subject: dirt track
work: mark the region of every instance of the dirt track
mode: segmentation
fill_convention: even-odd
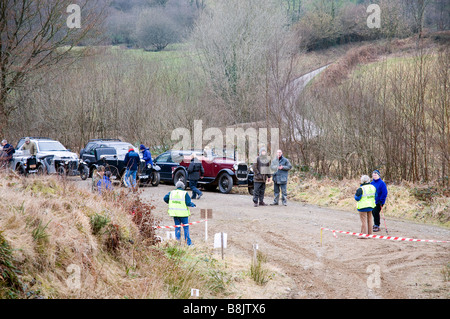
[[[252,254],[252,244],[258,243],[260,249],[268,258],[267,263],[276,269],[284,287],[273,287],[242,294],[242,298],[346,298],[374,298],[397,299],[420,298],[441,298],[448,299],[450,295],[449,282],[444,281],[443,269],[450,263],[450,243],[403,242],[380,239],[359,239],[355,236],[338,234],[336,239],[330,231],[324,231],[322,245],[320,241],[320,226],[336,230],[360,232],[360,223],[358,214],[318,207],[290,201],[287,206],[279,206],[253,207],[251,195],[227,194],[204,191],[204,196],[199,200],[194,201],[198,207],[191,209],[192,215],[189,222],[200,221],[200,208],[213,208],[213,219],[208,222],[208,245],[213,246],[213,234],[222,231],[228,234],[228,247],[225,252],[225,258],[232,256],[236,259],[250,259]],[[404,221],[388,219],[387,224],[389,235],[420,239],[450,240],[450,230],[443,228]],[[153,202],[156,207],[155,213],[163,225],[173,225],[173,220],[166,213],[167,205],[163,200],[163,196],[173,189],[173,186],[161,184],[157,187],[142,188],[142,199]],[[193,242],[199,244],[204,243],[204,224],[191,225],[190,231]],[[266,204],[273,200],[272,194],[266,194]],[[383,226],[381,231],[374,234],[387,235]],[[377,283],[377,270],[381,281]],[[166,230],[159,230],[163,237]]]
[[[296,202],[289,202],[287,207],[279,206],[253,207],[251,195],[230,194],[226,195],[216,192],[204,192],[204,196],[199,200],[194,201],[198,207],[192,209],[191,222],[200,220],[200,208],[213,208],[213,216],[208,225],[209,242],[212,247],[214,233],[223,231],[228,234],[228,247],[225,254],[247,258],[251,257],[252,244],[257,243],[260,249],[268,258],[268,263],[274,266],[289,279],[290,287],[285,288],[285,295],[269,296],[277,298],[445,298],[450,298],[449,282],[444,282],[443,270],[450,261],[450,243],[403,242],[378,239],[358,239],[354,236],[339,234],[336,239],[330,231],[324,231],[322,245],[320,241],[320,227],[353,232],[360,232],[360,223],[358,214],[317,207]],[[388,219],[387,224],[389,235],[421,239],[450,240],[450,230],[438,227]],[[156,214],[161,217],[163,225],[172,225],[173,221],[166,214],[166,205],[161,198],[174,187],[162,184],[157,187],[144,188],[142,199],[152,200],[157,207]],[[191,237],[194,242],[204,242],[204,226],[200,224],[191,226]],[[378,269],[380,274],[379,289],[374,279]],[[274,197],[269,193],[265,202],[270,203]],[[384,226],[381,231],[374,234],[385,235]]]

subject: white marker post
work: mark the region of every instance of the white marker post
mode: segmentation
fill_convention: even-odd
[[[176,238],[175,233],[175,231],[167,231],[166,235],[168,240],[173,239],[175,239]]]
[[[212,219],[212,209],[201,209],[200,214],[201,212],[201,218],[204,219],[205,219],[205,243],[207,242],[208,236],[208,219]]]
[[[198,296],[199,298],[199,289],[196,289],[192,288],[191,291],[191,297],[194,297],[195,300]]]
[[[222,232],[220,233],[216,233],[214,237],[214,248],[221,248],[221,252],[222,260],[224,257],[224,248],[228,247],[227,246],[227,234]]]
[[[253,251],[253,262],[255,266],[257,263],[257,251],[259,248],[258,244],[254,244],[252,245]]]

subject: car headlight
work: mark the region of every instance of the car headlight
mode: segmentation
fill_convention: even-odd
[[[234,171],[235,170],[238,170],[238,165],[236,162],[233,166]]]

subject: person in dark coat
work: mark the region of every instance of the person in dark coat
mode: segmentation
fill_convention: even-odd
[[[254,186],[253,197],[254,207],[260,206],[266,206],[268,205],[264,202],[264,198],[266,186],[266,182],[270,182],[271,177],[270,164],[270,159],[267,155],[266,149],[264,147],[260,149],[260,154],[257,158],[255,163],[253,163],[252,167],[254,174]]]
[[[139,168],[140,159],[139,154],[135,152],[134,148],[130,148],[128,152],[125,156],[124,162],[126,166],[125,183],[126,188],[132,187],[134,190],[136,186],[136,181],[138,166]],[[130,181],[129,179],[131,175],[132,181],[131,185],[130,186]]]
[[[287,191],[288,171],[293,167],[287,158],[283,157],[283,154],[281,150],[277,150],[277,157],[272,161],[271,166],[272,171],[274,171],[273,177],[274,187],[274,202],[270,205],[278,205],[279,200],[280,190],[281,188],[282,198],[282,203],[285,207],[287,204]]]
[[[193,154],[192,157],[190,164],[187,171],[188,173],[189,187],[191,188],[192,192],[192,199],[197,199],[197,194],[199,199],[202,197],[203,193],[197,188],[198,180],[204,177],[204,169],[202,165],[201,161],[198,160],[195,154]]]
[[[15,153],[15,150],[13,146],[8,143],[6,139],[1,141],[2,148],[1,161],[6,163],[7,164],[11,162],[13,158],[13,154]]]

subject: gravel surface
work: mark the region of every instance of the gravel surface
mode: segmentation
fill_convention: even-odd
[[[251,196],[239,194],[225,194],[204,191],[203,198],[194,201],[198,207],[191,209],[190,222],[200,221],[200,208],[213,209],[213,218],[208,221],[208,245],[213,246],[213,235],[218,232],[225,232],[228,236],[228,246],[225,252],[225,258],[250,260],[252,253],[252,244],[258,244],[259,248],[267,257],[267,263],[284,279],[278,282],[284,287],[272,287],[251,292],[251,296],[243,295],[244,298],[301,298],[354,299],[381,298],[385,299],[434,298],[448,299],[450,295],[449,282],[445,280],[444,272],[448,275],[450,264],[450,243],[403,242],[380,239],[359,239],[355,236],[338,234],[336,239],[331,231],[323,231],[321,243],[320,227],[324,227],[336,230],[360,232],[360,221],[357,213],[336,210],[289,201],[287,206],[276,206],[254,207]],[[388,235],[419,239],[450,240],[450,230],[442,227],[414,223],[409,221],[388,219],[386,223],[389,231]],[[167,205],[163,200],[164,195],[175,188],[170,185],[161,184],[157,187],[149,187],[141,188],[141,199],[151,202],[156,206],[154,213],[161,221],[161,225],[173,225],[173,220],[167,214]],[[194,243],[204,243],[204,223],[190,226],[191,237]],[[266,194],[266,204],[272,202],[273,194]],[[381,231],[373,234],[380,235],[387,235],[383,225]],[[164,238],[167,230],[158,230]]]

